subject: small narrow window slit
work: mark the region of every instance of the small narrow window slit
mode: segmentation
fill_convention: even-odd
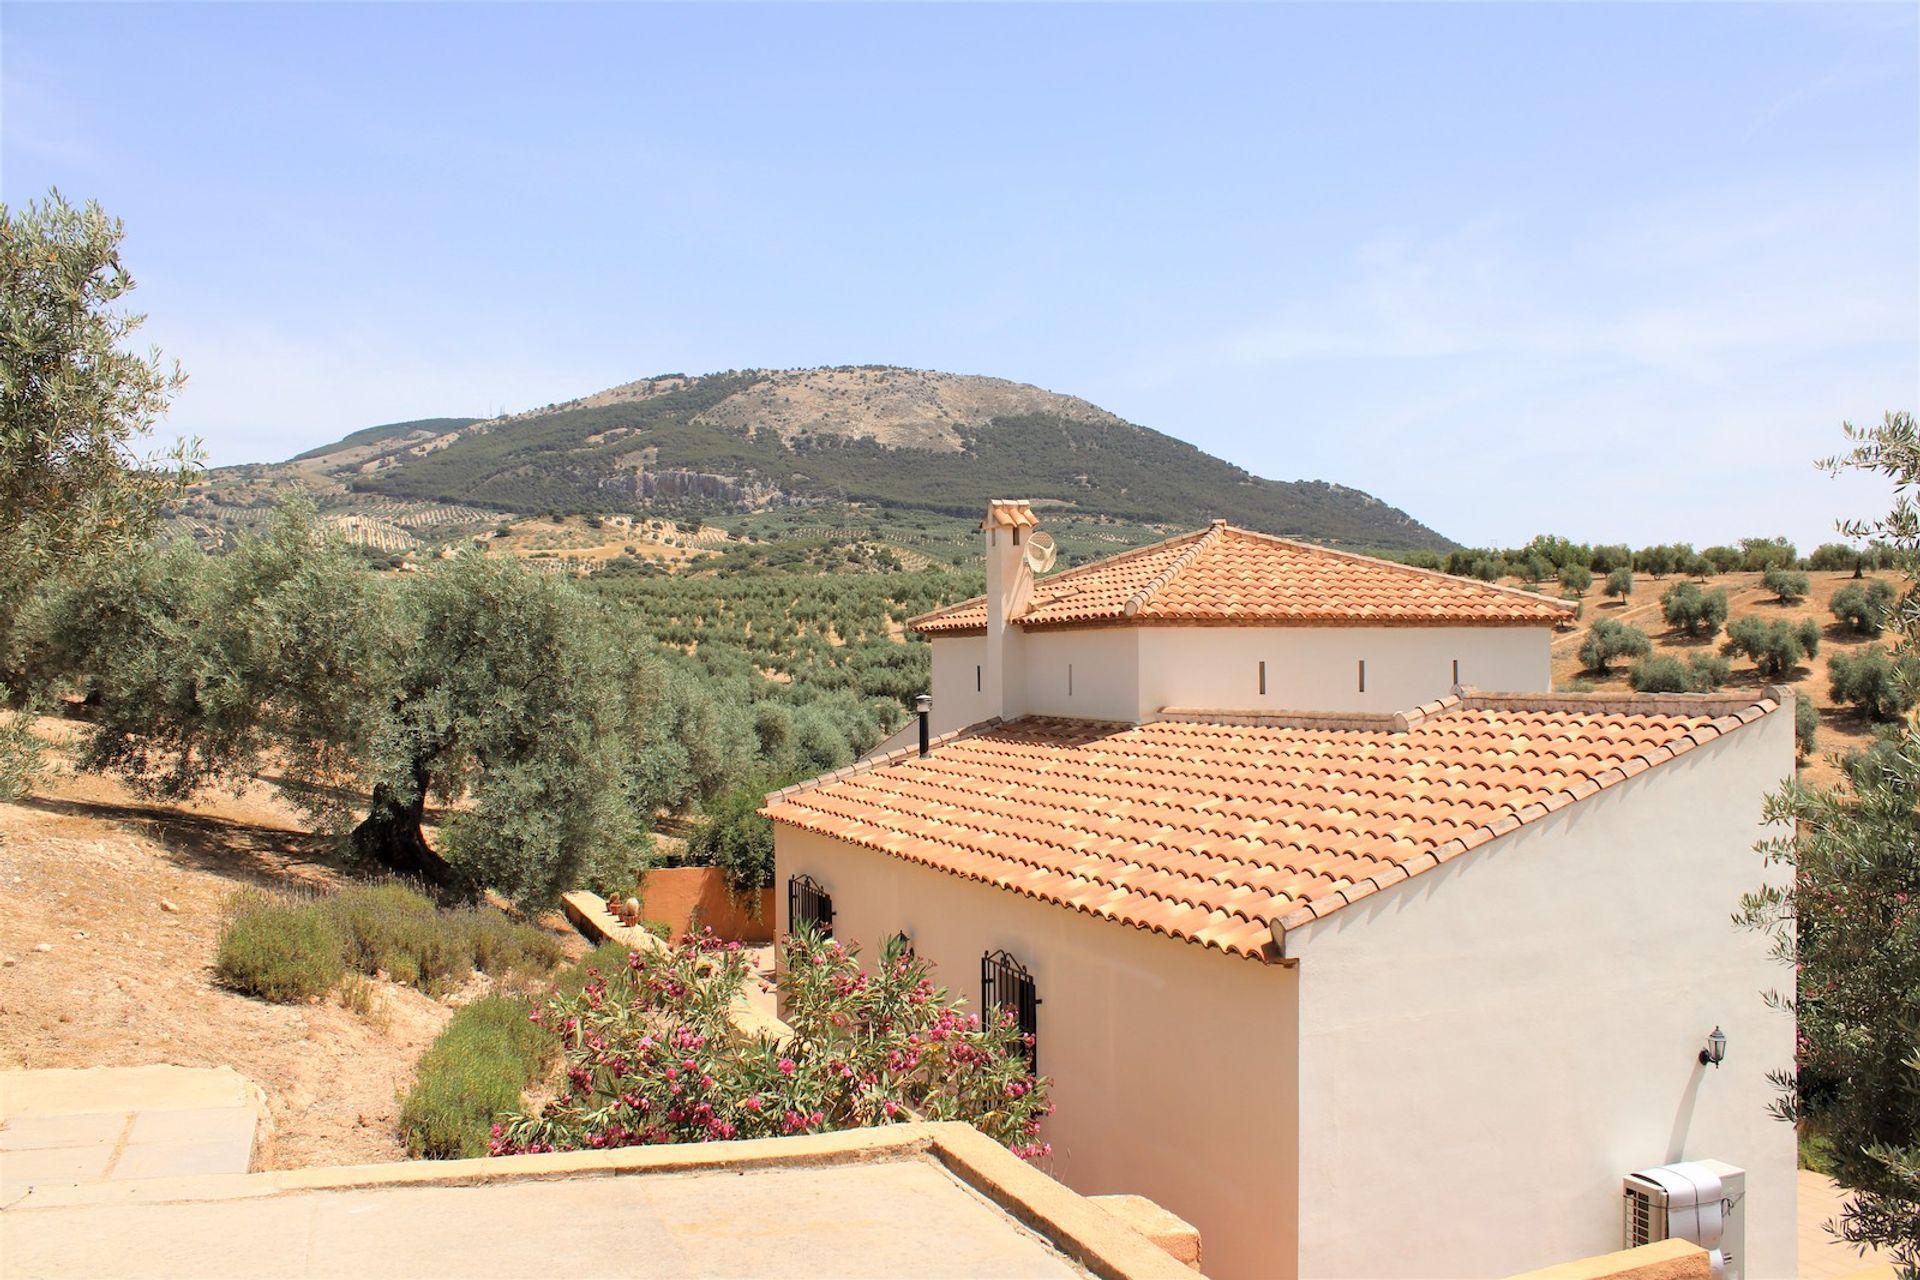
[[[1267,693],[1267,663],[1261,660],[1258,664],[1258,694],[1264,697]]]
[[[1460,662],[1457,658],[1452,661],[1452,685],[1457,687],[1460,683]]]
[[[983,692],[983,669],[981,665],[976,665],[976,692]]]
[[[1073,697],[1074,687],[1074,680],[1073,665],[1069,663],[1067,669],[1067,692],[1069,697]]]
[[[1362,693],[1366,692],[1366,665],[1365,660],[1358,660],[1358,691]]]

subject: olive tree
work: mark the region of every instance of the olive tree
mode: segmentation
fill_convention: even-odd
[[[1579,659],[1586,670],[1599,673],[1606,673],[1614,660],[1621,658],[1645,658],[1651,654],[1651,641],[1644,631],[1634,626],[1613,619],[1604,618],[1595,620],[1579,650]]]
[[[90,702],[95,726],[81,759],[151,794],[180,798],[215,785],[237,786],[269,766],[290,781],[289,796],[325,828],[348,830],[361,855],[458,892],[487,886],[525,903],[543,902],[607,864],[636,857],[644,836],[641,773],[629,728],[645,719],[652,692],[639,658],[612,639],[612,620],[568,582],[510,561],[463,553],[421,574],[384,579],[367,573],[349,548],[323,537],[299,507],[280,514],[269,534],[216,559],[185,548],[124,556],[36,602],[29,654],[42,680],[75,682]],[[436,847],[428,838],[430,801],[443,806]]]
[[[1724,589],[1705,593],[1692,581],[1682,581],[1669,588],[1661,597],[1662,612],[1670,626],[1691,636],[1713,637],[1725,622],[1728,615],[1728,597]]]
[[[1890,1249],[1902,1275],[1920,1268],[1920,927],[1920,735],[1905,721],[1890,728],[1839,787],[1815,787],[1793,782],[1769,799],[1765,815],[1780,833],[1759,847],[1769,859],[1793,865],[1792,880],[1764,887],[1743,898],[1739,920],[1770,937],[1776,957],[1796,975],[1791,993],[1770,993],[1773,1003],[1792,1009],[1798,1024],[1798,1061],[1773,1073],[1780,1090],[1775,1113],[1830,1141],[1837,1180],[1852,1193],[1835,1227],[1851,1245]],[[1832,471],[1864,471],[1893,479],[1897,497],[1885,518],[1842,526],[1848,538],[1885,537],[1910,577],[1920,542],[1920,518],[1911,496],[1920,477],[1920,442],[1912,416],[1903,412],[1865,429],[1846,428],[1854,449],[1824,464]],[[1920,612],[1909,597],[1901,602],[1891,623],[1901,655],[1910,653],[1920,630]]]
[[[124,228],[92,202],[77,210],[56,191],[17,209],[0,202],[0,700],[18,705],[24,681],[12,658],[15,617],[41,582],[87,558],[137,545],[152,527],[163,502],[181,486],[199,461],[198,444],[180,444],[163,457],[142,456],[136,445],[163,414],[184,377],[155,353],[139,354],[125,348],[144,318],[116,307],[135,283],[118,253]],[[37,747],[27,716],[0,713],[0,798],[24,793],[36,771]]]

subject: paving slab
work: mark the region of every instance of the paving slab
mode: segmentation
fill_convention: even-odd
[[[376,1280],[456,1274],[473,1278],[551,1276],[701,1280],[758,1276],[917,1277],[927,1280],[1082,1280],[1088,1272],[928,1157],[874,1163],[448,1185],[381,1186],[168,1202],[131,1201],[35,1206],[32,1199],[0,1215],[0,1247],[9,1280],[202,1277],[210,1274],[297,1278],[354,1277]]]
[[[138,1068],[0,1072],[0,1205],[12,1204],[36,1187],[73,1186],[99,1182],[250,1172],[266,1112],[264,1093],[230,1068],[202,1069],[163,1065]]]
[[[115,1151],[111,1146],[89,1146],[18,1150],[0,1153],[0,1207],[16,1202],[37,1186],[69,1186],[104,1181]]]
[[[132,1122],[132,1113],[115,1111],[109,1112],[47,1115],[19,1115],[0,1122],[0,1153],[52,1148],[102,1146],[110,1148],[123,1140]]]
[[[46,1069],[0,1073],[0,1122],[22,1114],[45,1116],[65,1114],[196,1109],[247,1105],[264,1099],[258,1086],[230,1067],[191,1068],[165,1064],[125,1068]]]

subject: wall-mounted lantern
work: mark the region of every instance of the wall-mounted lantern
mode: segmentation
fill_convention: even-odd
[[[1702,1065],[1712,1065],[1717,1068],[1724,1059],[1727,1043],[1727,1036],[1717,1024],[1708,1037],[1705,1048],[1700,1051],[1698,1059]]]

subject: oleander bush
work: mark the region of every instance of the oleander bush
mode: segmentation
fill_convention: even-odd
[[[855,949],[804,931],[787,939],[779,983],[791,1038],[744,1037],[732,1028],[727,1012],[749,976],[742,949],[705,931],[671,947],[633,953],[615,967],[594,971],[575,996],[556,995],[537,1016],[564,1054],[565,1075],[558,1098],[499,1124],[490,1149],[496,1154],[775,1136],[888,1124],[915,1118],[967,1121],[1028,1159],[1050,1151],[1037,1137],[1048,1103],[1048,1081],[1029,1072],[1022,1036],[1009,1012],[967,1013],[934,982],[928,964],[894,939],[870,974],[861,970]]]

